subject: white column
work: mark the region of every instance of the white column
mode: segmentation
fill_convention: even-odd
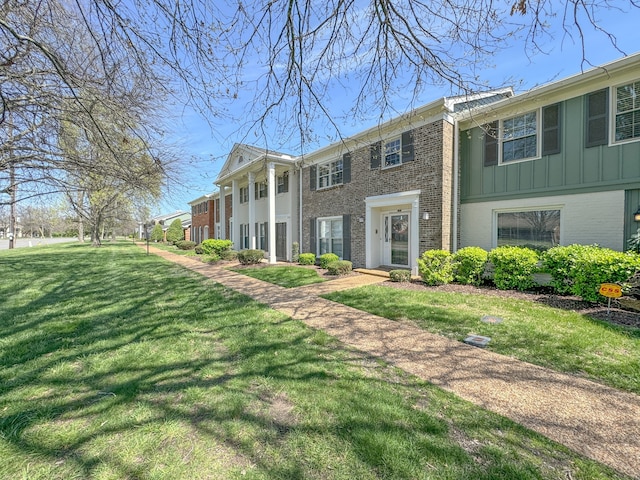
[[[275,200],[276,194],[275,163],[269,163],[268,166],[267,178],[268,194],[268,222],[269,230],[268,237],[269,257],[268,261],[273,264],[277,262],[276,257],[276,217]]]
[[[220,239],[226,239],[226,197],[225,193],[227,187],[219,185],[219,200],[218,204],[219,210],[220,234]]]
[[[239,224],[240,226],[238,211],[239,213],[239,193],[238,180],[234,179],[232,182],[232,217],[234,220],[232,225],[232,229],[231,236],[233,239],[234,250],[239,250],[239,236]]]
[[[255,216],[255,173],[249,171],[248,176],[248,193],[249,197],[248,208],[249,236],[249,248],[254,249],[256,248]]]

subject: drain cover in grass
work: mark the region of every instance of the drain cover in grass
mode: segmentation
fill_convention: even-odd
[[[481,322],[492,324],[498,324],[503,322],[502,318],[490,315],[486,315],[481,318]]]
[[[471,335],[466,338],[465,338],[464,342],[470,345],[480,347],[484,347],[490,342],[491,338],[489,337],[482,336],[478,335]]]

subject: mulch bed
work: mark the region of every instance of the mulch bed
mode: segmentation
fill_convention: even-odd
[[[420,281],[413,281],[409,283],[405,283],[386,281],[382,285],[394,288],[398,288],[427,291],[451,292],[455,293],[498,296],[504,298],[522,299],[536,302],[556,308],[574,311],[592,318],[618,325],[640,328],[640,314],[620,308],[616,301],[612,301],[611,309],[607,313],[607,305],[583,301],[580,297],[572,296],[561,296],[544,291],[538,292],[522,292],[510,290],[500,290],[494,287],[485,286],[477,287],[469,285],[450,284],[437,286],[428,286]]]

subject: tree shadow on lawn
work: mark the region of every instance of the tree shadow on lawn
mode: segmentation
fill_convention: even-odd
[[[109,472],[114,476],[137,479],[161,474],[167,478],[191,478],[196,475],[227,478],[251,471],[268,478],[305,478],[324,470],[364,476],[419,477],[429,466],[449,472],[449,478],[490,478],[505,466],[498,455],[485,454],[484,464],[450,438],[448,425],[435,414],[443,405],[462,413],[468,405],[409,376],[388,378],[388,367],[368,367],[365,355],[342,350],[339,344],[243,296],[154,257],[134,254],[116,245],[100,248],[114,256],[107,266],[98,262],[93,251],[74,248],[74,266],[61,266],[56,253],[28,257],[30,264],[1,291],[19,297],[0,313],[2,383],[0,393],[0,451],[11,452],[11,459],[3,471],[22,474],[27,463],[36,476],[52,478],[78,477],[88,478]],[[475,430],[507,428],[503,419],[482,413],[489,419]],[[415,410],[418,396],[435,409]],[[19,294],[25,286],[34,291],[25,297]],[[525,470],[534,469],[533,463],[524,461]],[[475,435],[471,426],[465,435]]]

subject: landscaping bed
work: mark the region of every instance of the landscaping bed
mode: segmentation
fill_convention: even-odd
[[[505,298],[528,300],[556,308],[573,311],[600,320],[606,321],[613,324],[640,328],[640,314],[621,308],[616,300],[612,301],[611,309],[607,312],[607,305],[585,301],[576,296],[562,296],[546,291],[548,290],[541,287],[540,291],[524,292],[513,290],[501,290],[494,287],[486,286],[477,287],[472,285],[450,284],[435,286],[428,286],[419,280],[408,283],[388,282],[382,283],[385,287],[409,289],[481,295],[490,295]]]

